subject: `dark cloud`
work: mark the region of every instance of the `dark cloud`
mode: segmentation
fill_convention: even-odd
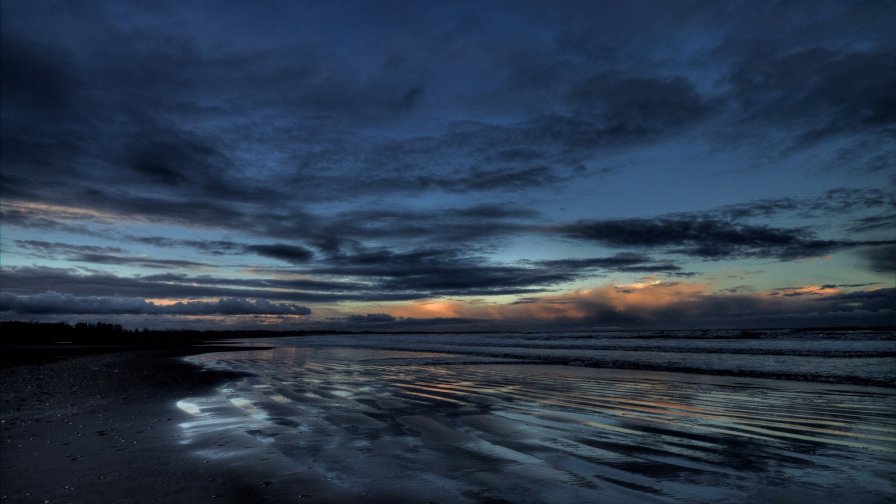
[[[443,121],[436,132],[424,136],[410,130],[387,142],[367,131],[382,119],[395,120],[419,107],[429,94],[419,75],[432,75],[431,59],[422,53],[403,58],[348,59],[342,69],[323,63],[322,47],[290,40],[264,50],[235,47],[226,52],[200,50],[202,31],[176,36],[113,22],[114,14],[99,5],[68,9],[50,21],[40,16],[40,5],[14,13],[22,27],[4,29],[10,64],[4,64],[4,110],[22,110],[14,117],[19,127],[3,129],[5,189],[41,200],[52,186],[57,199],[133,215],[161,217],[199,224],[242,225],[249,221],[236,214],[235,203],[282,203],[282,219],[297,220],[303,211],[294,201],[315,201],[389,193],[514,191],[557,186],[582,175],[579,168],[582,157],[602,147],[643,140],[694,122],[707,108],[696,88],[685,78],[634,77],[622,72],[610,72],[570,82],[557,81],[556,95],[570,97],[559,109],[511,122]],[[54,32],[41,44],[32,43],[33,34],[24,26],[65,21],[83,26],[93,43],[79,43],[80,65],[67,65],[71,34]],[[56,122],[44,121],[44,111],[27,106],[26,92],[63,97],[70,106]],[[260,162],[290,182],[290,192],[242,168]],[[39,74],[46,88],[22,85]],[[270,153],[261,159],[256,151],[260,145]],[[73,80],[86,84],[78,88],[66,84]],[[51,168],[32,173],[35,164]],[[241,209],[252,217],[259,217],[252,209]],[[51,145],[34,142],[53,137]]]
[[[213,255],[222,255],[239,253],[244,251],[244,245],[228,240],[199,240],[177,239],[158,236],[144,236],[126,235],[124,238],[131,243],[148,245],[163,248],[173,248],[182,247],[195,249]]]
[[[564,179],[552,169],[545,166],[534,166],[523,168],[516,168],[497,171],[493,170],[484,170],[475,169],[462,178],[446,179],[431,179],[426,183],[431,183],[439,188],[457,191],[477,191],[497,189],[518,189],[530,187],[542,187],[555,185]]]
[[[156,197],[140,191],[128,192],[119,190],[114,192],[91,187],[63,202],[79,204],[83,201],[90,202],[87,207],[117,215],[128,216],[132,218],[158,220],[175,224],[198,225],[213,227],[236,228],[241,226],[250,227],[256,216],[224,201],[205,200],[191,197],[179,198]],[[272,221],[285,216],[268,214],[258,216],[263,222],[268,219]],[[295,216],[299,216],[298,211]]]
[[[873,283],[868,283],[846,284],[825,284],[821,286],[822,289],[841,288],[847,288],[864,287],[876,285],[880,284],[878,281]]]
[[[427,296],[531,294],[607,273],[693,275],[684,260],[798,259],[855,249],[876,273],[891,271],[892,194],[882,189],[837,188],[815,197],[774,197],[684,213],[667,212],[741,201],[742,190],[725,171],[729,163],[748,165],[768,194],[783,194],[777,173],[864,170],[863,184],[876,185],[892,166],[896,39],[892,34],[893,5],[879,2],[716,2],[603,4],[570,0],[545,9],[543,5],[403,4],[386,8],[361,2],[280,5],[180,4],[155,10],[138,2],[115,5],[89,0],[66,4],[12,1],[2,3],[2,77],[0,154],[4,233],[5,286],[17,295],[36,295],[50,289],[82,296],[254,298],[308,303],[422,298]],[[532,258],[557,257],[556,238],[578,240],[576,258],[503,262],[497,252],[534,239],[545,245]],[[51,260],[87,266],[126,266],[144,274],[130,277],[14,266]],[[237,257],[253,278],[223,272]],[[807,179],[807,192],[826,189],[824,177]],[[601,246],[634,251],[609,257]],[[708,191],[693,187],[693,181],[706,179]],[[209,276],[178,273],[203,268]]]
[[[650,140],[697,125],[712,114],[741,129],[745,123],[805,125],[833,133],[889,127],[893,103],[890,40],[878,34],[883,27],[864,7],[839,4],[827,10],[803,6],[811,23],[797,23],[787,8],[770,7],[760,14],[737,2],[723,7],[701,2],[686,9],[674,5],[651,9],[651,16],[665,23],[644,22],[639,14],[619,7],[584,17],[594,6],[562,3],[547,21],[538,7],[515,5],[511,16],[469,12],[470,6],[456,6],[451,14],[423,6],[402,6],[395,17],[367,19],[365,33],[379,43],[357,45],[359,35],[340,24],[312,24],[303,16],[260,8],[250,13],[275,25],[289,19],[305,28],[261,34],[248,24],[226,44],[215,44],[223,19],[250,15],[237,5],[222,7],[201,26],[185,29],[167,21],[180,9],[149,11],[137,7],[119,10],[91,1],[61,10],[39,3],[5,8],[4,41],[4,107],[20,127],[3,131],[6,173],[21,181],[26,159],[47,166],[66,167],[80,178],[45,172],[33,182],[69,181],[73,192],[88,185],[104,186],[109,172],[133,189],[148,183],[184,198],[293,201],[297,190],[306,200],[387,192],[515,190],[562,183],[577,175],[569,168],[600,149]],[[263,171],[291,165],[296,184],[290,193],[239,168],[258,164]],[[870,27],[861,44],[840,44],[831,11]],[[491,15],[493,25],[507,28],[501,44],[480,27]],[[342,6],[317,6],[328,21],[349,15]],[[419,133],[415,114],[438,118],[438,126]],[[47,108],[64,111],[55,124],[42,120]],[[657,64],[676,47],[686,60]],[[385,140],[375,130],[385,124],[399,128]],[[637,18],[639,29],[628,34],[619,30]],[[690,32],[669,34],[667,26],[687,26]],[[692,66],[710,67],[715,83]],[[798,32],[808,41],[799,45],[787,38]],[[365,6],[355,6],[350,17],[368,12]],[[507,110],[525,111],[508,121]],[[274,155],[259,156],[258,145]],[[534,25],[543,36],[530,36]]]
[[[331,260],[330,265],[315,267],[305,272],[318,276],[349,277],[360,280],[354,282],[307,279],[261,278],[249,279],[191,276],[175,274],[150,275],[127,277],[103,273],[80,274],[74,271],[49,268],[8,268],[0,272],[0,281],[14,294],[30,294],[53,290],[79,295],[98,296],[108,292],[115,292],[125,296],[162,298],[235,297],[304,302],[374,301],[417,299],[445,295],[508,294],[534,292],[549,286],[578,278],[583,272],[571,270],[557,271],[541,268],[492,265],[480,258],[462,256],[456,252],[420,251],[401,253],[379,251]]]
[[[216,256],[228,255],[251,254],[280,260],[294,264],[306,263],[314,258],[314,253],[304,247],[282,243],[264,244],[253,244],[239,243],[228,240],[202,240],[174,239],[158,236],[127,236],[128,240],[132,242],[165,248],[190,248]],[[339,250],[341,240],[336,237],[316,237],[305,240],[325,252],[333,252]]]
[[[137,265],[150,268],[194,268],[208,266],[208,264],[193,261],[173,259],[158,259],[139,257],[129,257],[105,254],[82,254],[78,255],[69,256],[68,260],[76,262],[85,262],[98,264],[117,265]]]
[[[770,48],[758,48],[744,57],[730,77],[735,103],[741,108],[741,120],[760,124],[795,130],[797,142],[817,141],[839,134],[870,131],[891,132],[896,123],[896,73],[891,70],[896,66],[896,52],[870,49],[812,47],[785,52],[776,47]]]
[[[667,261],[661,262],[640,254],[624,253],[612,257],[533,261],[525,261],[520,265],[495,264],[481,257],[472,256],[457,249],[418,249],[406,252],[396,252],[389,250],[376,250],[332,258],[325,264],[310,270],[318,274],[366,278],[381,290],[395,292],[416,292],[442,296],[463,295],[520,294],[535,292],[551,286],[608,272],[677,273],[682,268]]]
[[[377,331],[389,330],[406,331],[428,331],[443,332],[472,331],[481,330],[486,327],[496,328],[495,322],[486,320],[464,317],[430,317],[426,318],[406,317],[399,317],[393,322],[382,322],[375,327]]]
[[[186,199],[199,200],[257,201],[275,197],[277,189],[273,187],[260,187],[234,170],[234,162],[219,146],[195,133],[180,130],[173,127],[151,123],[138,124],[127,138],[122,138],[121,152],[117,158],[108,159],[109,165],[125,167],[133,172],[136,178],[132,180],[120,175],[118,182],[124,185],[157,187],[171,196],[176,195]]]
[[[816,309],[821,313],[841,313],[860,312],[879,313],[885,315],[889,313],[892,322],[896,304],[896,288],[883,288],[873,290],[849,292],[813,300],[814,303],[822,305]]]
[[[351,246],[356,248],[360,245],[357,241],[336,236],[313,236],[308,239],[308,243],[327,256],[334,256],[339,255],[344,251],[346,247]]]
[[[356,292],[373,290],[375,286],[359,282],[318,280],[305,278],[266,278],[257,276],[250,278],[233,278],[220,275],[189,275],[177,273],[141,275],[140,280],[150,282],[161,282],[171,284],[180,284],[220,287],[245,287],[259,289],[279,289],[327,292]]]
[[[580,117],[594,118],[604,125],[605,131],[622,136],[640,137],[658,134],[691,125],[705,118],[714,109],[686,78],[678,77],[663,79],[651,77],[629,76],[603,73],[591,77],[573,87],[568,96],[570,104]]]
[[[869,248],[862,251],[861,256],[866,260],[868,268],[875,272],[889,274],[896,272],[896,245],[889,245],[877,247]]]
[[[465,295],[510,294],[533,292],[539,288],[572,280],[577,277],[578,272],[491,264],[481,257],[470,256],[457,249],[419,249],[405,252],[396,252],[389,250],[375,250],[331,258],[326,265],[316,267],[311,271],[320,274],[372,279],[380,289],[389,292],[418,292],[422,298],[432,295]]]
[[[460,217],[467,217],[489,219],[501,219],[534,218],[539,216],[539,212],[533,209],[509,204],[502,205],[488,204],[482,204],[469,207],[449,210],[449,212]]]
[[[883,190],[875,188],[836,188],[826,191],[817,197],[797,198],[786,198],[764,199],[737,204],[727,205],[704,213],[717,217],[735,220],[753,218],[768,218],[783,214],[793,214],[804,218],[825,217],[881,209],[892,205],[892,196]]]
[[[389,238],[420,242],[431,246],[441,243],[453,247],[459,243],[484,242],[505,236],[523,233],[533,228],[533,218],[538,214],[533,211],[513,205],[499,207],[488,205],[478,205],[471,207],[430,211],[395,208],[360,208],[330,216],[317,228],[318,233],[308,239],[313,243],[321,244],[323,240],[331,240],[328,247],[338,242],[340,249],[357,247],[360,240]],[[289,228],[282,228],[274,231],[286,235],[295,234]],[[296,230],[296,233],[309,233],[307,229]]]
[[[819,296],[823,294],[822,289],[824,288],[817,288],[813,286],[811,287],[786,287],[773,289],[768,292],[768,296],[796,297],[807,296]]]
[[[887,324],[892,323],[896,298],[896,289],[888,288],[831,295],[772,297],[740,293],[734,294],[701,293],[681,296],[673,302],[654,305],[627,304],[624,298],[614,301],[602,295],[571,297],[567,301],[579,316],[567,322],[581,326],[587,324],[665,327],[672,325],[695,327],[791,327],[803,325],[843,325],[857,322]],[[652,290],[675,292],[680,286],[674,283],[665,283],[647,287]],[[640,290],[617,291],[623,296],[645,293]],[[620,302],[625,309],[618,307]]]
[[[380,313],[375,313],[373,314],[355,315],[351,315],[344,318],[344,321],[354,324],[378,324],[395,322],[396,318],[388,314]]]
[[[553,231],[574,239],[596,242],[615,247],[643,247],[664,249],[669,252],[715,260],[742,257],[776,258],[782,260],[815,257],[850,247],[892,243],[892,241],[871,241],[825,240],[816,238],[813,232],[803,228],[780,228],[742,224],[719,219],[681,216],[650,219],[633,219],[580,221],[574,224],[555,227]]]
[[[7,97],[20,106],[51,113],[55,109],[66,108],[72,99],[72,89],[77,87],[74,77],[75,69],[71,62],[72,56],[67,50],[40,43],[13,37],[3,34],[0,46],[2,53],[2,76],[1,82],[3,96]]]
[[[896,229],[896,213],[891,213],[887,214],[882,214],[854,219],[848,230],[852,232],[859,232],[879,230],[891,230]]]
[[[294,212],[284,213],[268,209],[252,214],[224,206],[195,203],[178,203],[137,196],[121,202],[141,215],[173,224],[195,224],[249,233],[258,236],[300,241],[329,255],[360,246],[360,240],[383,238],[392,238],[433,243],[445,242],[453,245],[518,233],[531,229],[539,212],[512,204],[500,205],[488,204],[449,208],[441,210],[420,210],[409,208],[358,208],[325,216]],[[240,243],[230,240],[205,240],[174,238],[161,236],[138,236],[131,233],[97,232],[96,227],[108,228],[114,224],[117,215],[69,212],[61,209],[48,213],[45,209],[13,204],[4,205],[2,215],[4,224],[32,228],[96,236],[106,239],[167,248],[189,247],[213,255],[270,252],[278,251],[277,244],[260,244]],[[296,249],[295,261],[305,255]],[[289,247],[301,245],[285,243]]]
[[[830,290],[853,289],[860,287],[869,287],[875,285],[880,285],[880,282],[871,282],[869,283],[843,284],[826,284],[818,286],[814,285],[795,287],[780,287],[772,289],[766,293],[770,296],[796,297],[805,296],[826,296],[830,295]]]
[[[402,252],[385,249],[376,249],[327,257],[285,276],[283,271],[274,277],[266,277],[263,272],[248,278],[229,278],[220,274],[200,276],[172,273],[132,276],[121,276],[97,272],[85,274],[76,271],[47,268],[8,268],[0,273],[0,279],[10,293],[21,295],[33,295],[50,289],[79,296],[101,296],[107,292],[115,292],[123,296],[163,298],[232,297],[304,302],[370,301],[405,300],[457,295],[524,294],[538,292],[560,284],[609,272],[678,273],[680,267],[665,261],[657,261],[642,255],[623,253],[612,257],[546,261],[531,261],[516,265],[495,264],[483,257],[471,255],[459,249],[418,249]],[[122,264],[122,258],[113,256],[107,263]],[[92,257],[93,262],[104,263],[105,257]],[[191,266],[191,264],[171,264],[167,266]],[[162,266],[149,262],[146,267]]]
[[[281,244],[259,245],[246,245],[245,249],[263,256],[283,260],[294,264],[305,263],[312,259],[313,253],[309,250],[302,247],[279,243]]]
[[[571,270],[575,271],[596,269],[623,272],[679,272],[681,267],[669,262],[656,262],[651,258],[643,255],[631,253],[621,253],[608,257],[536,261],[538,265],[550,269]]]
[[[173,275],[153,275],[129,277],[97,272],[83,274],[70,269],[25,267],[27,268],[4,268],[0,273],[0,281],[5,291],[18,295],[32,295],[52,290],[77,296],[106,296],[111,292],[126,297],[153,298],[246,298],[309,303],[337,302],[350,300],[364,301],[408,300],[420,297],[419,293],[362,291],[358,289],[345,289],[349,284],[332,284],[325,282],[310,285],[294,280],[293,288],[289,288],[290,281],[264,283],[223,279],[213,279]]]
[[[39,294],[27,295],[18,295],[7,292],[0,293],[0,312],[25,315],[32,314],[53,314],[57,315],[80,314],[104,315],[139,314],[172,315],[309,315],[312,310],[303,306],[285,303],[273,303],[263,299],[254,301],[238,298],[227,298],[212,302],[191,301],[162,305],[147,301],[138,297],[124,297],[78,296],[51,291]]]
[[[569,237],[617,247],[640,247],[712,260],[745,257],[768,258],[787,260],[818,256],[846,249],[872,245],[889,245],[893,240],[820,239],[812,229],[807,227],[788,228],[751,224],[751,220],[772,218],[781,215],[798,215],[804,219],[819,218],[826,219],[870,211],[877,211],[892,204],[890,195],[883,190],[872,188],[837,188],[825,192],[817,197],[765,199],[739,204],[728,205],[700,212],[673,214],[652,218],[583,221],[551,229]],[[849,231],[871,231],[879,229],[888,216],[873,216],[854,219]]]
[[[253,301],[237,298],[226,298],[213,302],[199,302],[195,301],[175,303],[157,308],[161,313],[182,315],[203,314],[214,314],[231,315],[254,314],[295,315],[311,315],[311,310],[304,306],[286,303],[276,303],[263,299]]]
[[[111,265],[135,265],[150,268],[193,268],[209,266],[205,263],[178,259],[163,259],[147,257],[138,257],[122,255],[126,251],[118,247],[107,247],[88,245],[76,245],[58,242],[50,242],[38,240],[15,240],[17,245],[41,257],[54,259],[61,258],[75,262],[82,262]]]
[[[199,267],[210,266],[209,264],[194,261],[127,256],[123,255],[126,251],[119,247],[105,247],[86,245],[76,245],[58,242],[49,242],[37,240],[16,240],[16,244],[43,257],[54,258],[64,258],[77,262],[88,262],[100,264],[137,265],[153,268],[175,267]],[[308,249],[298,246],[280,243],[276,244],[244,244],[223,240],[212,240],[208,241],[196,240],[172,239],[161,237],[129,237],[129,242],[151,245],[157,247],[189,247],[214,255],[250,253],[285,261],[294,264],[306,263],[313,258],[313,253]]]
[[[15,240],[16,245],[45,257],[56,257],[65,254],[116,254],[123,253],[126,251],[119,247],[88,245],[77,245],[59,242],[51,242],[40,240]]]

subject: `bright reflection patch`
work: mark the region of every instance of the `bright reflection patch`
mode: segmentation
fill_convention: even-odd
[[[178,408],[191,415],[198,415],[200,412],[200,408],[195,404],[191,402],[185,400],[181,400],[176,403]]]

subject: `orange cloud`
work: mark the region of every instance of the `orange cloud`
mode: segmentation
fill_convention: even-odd
[[[835,286],[819,285],[808,285],[806,286],[792,287],[773,289],[760,294],[764,296],[783,296],[792,297],[808,295],[819,295],[821,296],[839,294],[843,291]]]
[[[751,294],[713,291],[709,284],[694,282],[664,282],[649,277],[638,283],[628,284],[610,284],[588,289],[581,289],[561,294],[524,298],[509,304],[466,303],[462,301],[428,300],[395,305],[382,310],[395,317],[423,319],[442,318],[462,318],[504,321],[572,321],[592,319],[623,320],[658,320],[677,317],[746,316],[751,313],[785,313],[789,310],[813,310],[813,301],[828,297],[832,299],[844,292],[836,287],[814,285],[777,289]]]
[[[2,206],[4,212],[13,212],[27,215],[44,216],[42,217],[51,216],[57,219],[66,220],[89,219],[107,222],[112,222],[118,217],[113,214],[96,210],[72,206],[16,201],[3,201]]]
[[[592,313],[595,306],[600,305],[619,312],[634,310],[641,311],[685,300],[694,299],[707,294],[706,286],[698,283],[666,282],[646,279],[641,283],[618,285],[611,284],[590,289],[581,289],[561,294],[524,299],[520,302],[509,304],[470,304],[459,301],[435,300],[419,301],[387,308],[385,312],[396,317],[419,318],[470,318],[494,320],[509,320],[528,319],[549,320],[585,318]]]

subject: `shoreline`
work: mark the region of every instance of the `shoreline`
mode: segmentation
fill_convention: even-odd
[[[863,386],[628,369],[605,369],[531,362],[416,362],[414,356],[381,348],[372,356],[367,348],[313,347],[271,352],[272,342],[244,340],[120,347],[79,345],[21,347],[19,355],[34,357],[0,369],[0,430],[2,434],[0,502],[74,503],[213,502],[443,502],[520,501],[537,494],[541,501],[591,502],[597,497],[616,502],[641,502],[663,492],[690,498],[711,492],[768,501],[794,494],[853,496],[857,502],[879,503],[880,469],[889,466],[881,452],[893,451],[881,429],[890,429],[873,394],[892,398],[892,390]],[[842,482],[833,487],[818,475],[837,470]],[[780,488],[766,490],[762,480],[776,477]],[[395,357],[407,358],[406,367],[392,365]],[[723,475],[741,474],[719,482]]]
[[[134,348],[82,347],[61,352],[33,347],[20,349],[32,359],[0,368],[3,386],[0,395],[0,429],[2,440],[0,499],[11,502],[116,502],[196,502],[212,499],[216,502],[269,502],[283,498],[267,485],[264,472],[201,460],[179,442],[182,434],[178,425],[191,417],[176,407],[178,399],[210,393],[216,386],[248,376],[244,373],[211,370],[186,362],[182,357],[212,352],[261,349],[266,347],[167,345]]]
[[[250,435],[265,446],[253,453],[240,444],[203,444],[206,452],[236,459],[250,452],[249,460],[280,456],[305,476],[302,485],[329,480],[311,495],[342,496],[339,502],[648,502],[663,494],[673,500],[701,502],[714,494],[720,502],[789,502],[851,499],[857,503],[880,503],[892,496],[886,480],[894,447],[886,404],[893,391],[864,386],[650,371],[482,362],[433,363],[408,353],[377,349],[299,346],[270,354],[213,354],[195,358],[212,368],[251,372],[253,376],[228,387],[220,397],[201,399],[188,405],[197,413],[191,436],[205,442],[230,429],[232,440]],[[294,485],[297,474],[270,477],[275,485]]]

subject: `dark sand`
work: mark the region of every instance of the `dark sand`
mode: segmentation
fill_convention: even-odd
[[[190,395],[200,395],[242,374],[204,370],[178,359],[182,356],[224,348],[206,347],[157,348],[137,350],[83,348],[47,349],[5,349],[0,398],[0,419],[2,430],[0,496],[3,502],[167,503],[186,502],[304,502],[300,487],[286,488],[271,482],[272,475],[284,472],[264,464],[234,464],[197,458],[196,454],[178,445],[183,432],[176,424],[190,417],[174,405],[178,399]],[[218,443],[231,444],[240,440],[222,439]]]

